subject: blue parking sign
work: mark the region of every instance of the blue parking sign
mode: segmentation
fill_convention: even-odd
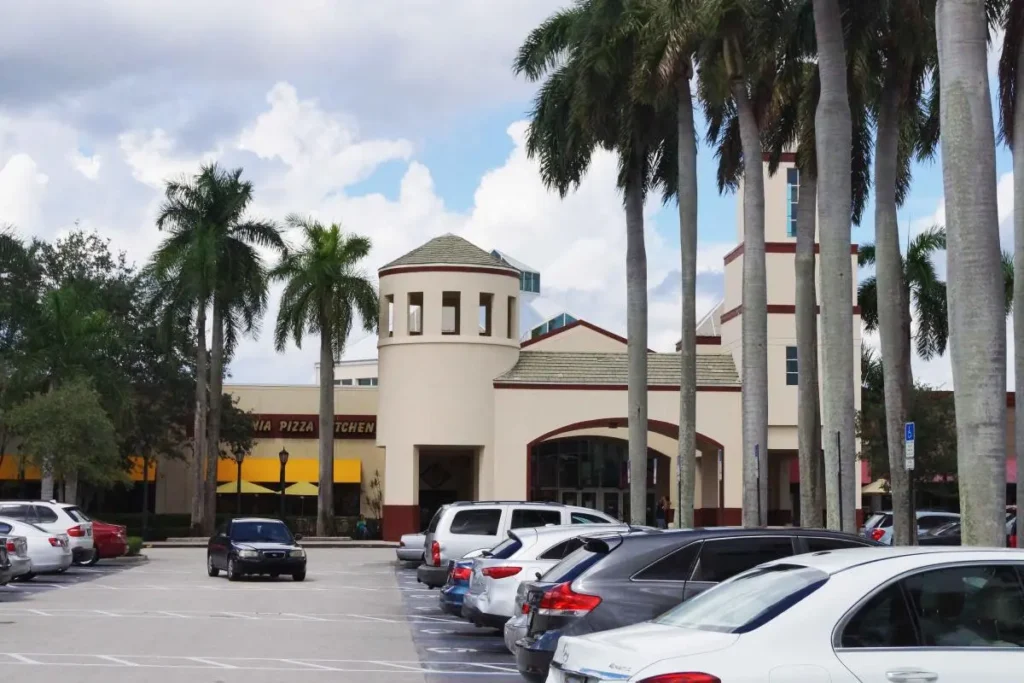
[[[905,425],[905,442],[915,442],[915,422],[907,422]]]

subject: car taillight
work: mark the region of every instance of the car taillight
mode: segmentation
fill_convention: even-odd
[[[431,546],[431,552],[432,564],[435,566],[440,566],[440,562],[441,558],[439,541],[434,541]]]
[[[582,616],[590,612],[601,603],[601,598],[597,596],[573,592],[569,583],[563,583],[551,589],[544,594],[538,608],[538,614],[549,616]]]
[[[884,535],[884,531],[880,528],[876,528],[870,531],[870,535],[873,540],[877,542],[881,540]]]
[[[696,672],[685,672],[659,675],[649,678],[642,679],[639,683],[721,683],[721,680],[717,677],[709,674]]]
[[[527,602],[522,605],[521,613],[525,615],[530,613],[530,606]]]
[[[81,525],[77,525],[68,529],[67,532],[68,536],[73,537],[85,537],[85,531]]]
[[[495,567],[488,567],[481,570],[483,575],[493,579],[501,579],[513,576],[521,572],[522,568],[515,566],[499,566]]]
[[[16,552],[16,546],[15,542],[11,540],[7,540],[6,545],[6,549],[8,553],[12,553]]]
[[[1013,534],[1009,536],[1008,543],[1008,547],[1013,548],[1018,548],[1017,541],[1017,535]]]
[[[452,576],[453,580],[460,581],[468,581],[471,575],[471,571],[469,567],[455,567],[452,572]]]
[[[55,537],[50,537],[48,540],[51,546],[54,547],[60,547],[61,545],[61,540]]]

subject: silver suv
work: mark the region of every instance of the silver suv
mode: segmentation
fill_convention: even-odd
[[[449,560],[457,560],[477,551],[490,549],[506,538],[509,530],[553,525],[621,523],[616,519],[593,509],[546,502],[500,501],[455,502],[441,507],[430,521],[424,541],[424,564],[417,569],[417,580],[433,588],[443,586],[446,580]]]

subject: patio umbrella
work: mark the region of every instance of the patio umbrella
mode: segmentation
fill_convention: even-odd
[[[319,492],[317,485],[307,482],[297,482],[287,487],[284,491],[285,495],[294,496],[317,496]]]
[[[241,484],[241,492],[245,494],[272,494],[277,493],[270,489],[242,479]],[[238,489],[238,480],[223,483],[216,488],[216,493],[236,493]]]

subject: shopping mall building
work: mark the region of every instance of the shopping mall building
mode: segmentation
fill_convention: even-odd
[[[542,295],[540,273],[500,251],[487,251],[455,235],[443,234],[379,269],[379,337],[355,344],[347,355],[368,345],[360,360],[339,362],[335,370],[335,480],[339,514],[372,513],[367,498],[382,491],[384,536],[391,540],[426,523],[432,510],[445,502],[468,499],[552,500],[598,508],[627,520],[629,500],[626,472],[627,432],[627,347],[623,337],[566,313]],[[743,222],[739,222],[737,247],[725,257],[725,298],[698,324],[696,521],[705,524],[740,523],[742,457],[740,347],[742,324]],[[790,522],[797,498],[797,372],[795,329],[794,233],[798,178],[791,162],[765,180],[768,306],[769,441],[769,522]],[[225,388],[255,415],[258,443],[241,465],[241,480],[277,491],[280,474],[279,453],[287,450],[286,483],[317,483],[318,387],[314,383],[298,386],[234,385]],[[676,502],[680,362],[678,353],[650,352],[648,358],[648,508],[663,495]],[[187,462],[160,462],[155,483],[157,512],[188,512],[190,496]],[[859,387],[860,319],[851,288],[856,383]],[[236,463],[224,459],[218,472],[221,482],[236,481]],[[233,509],[229,498],[221,509]]]

